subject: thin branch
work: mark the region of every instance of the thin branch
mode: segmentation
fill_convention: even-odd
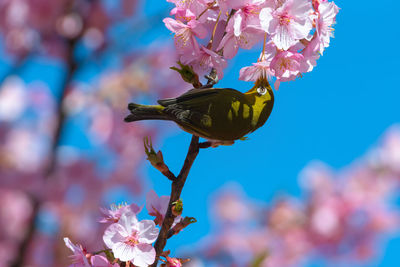
[[[182,190],[194,161],[199,153],[199,137],[193,135],[191,141],[183,166],[179,174],[176,179],[172,182],[171,189],[171,193],[168,210],[163,221],[161,229],[158,237],[154,245],[156,252],[156,261],[150,266],[156,267],[160,256],[163,251],[170,234],[169,233],[173,223],[176,216],[172,213],[172,209],[173,203],[179,200]]]
[[[174,174],[169,170],[165,172],[163,172],[161,173],[169,179],[169,180],[174,181],[176,178]]]

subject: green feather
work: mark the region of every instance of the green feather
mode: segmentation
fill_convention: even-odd
[[[192,134],[212,140],[231,141],[243,138],[247,134],[262,126],[266,121],[271,113],[274,101],[272,90],[268,84],[266,93],[263,95],[257,92],[257,86],[246,93],[242,93],[236,90],[227,88],[221,89],[214,88],[210,89],[193,89],[175,98],[158,100],[159,105],[141,105],[132,103],[128,106],[131,114],[126,117],[124,121],[150,120],[154,119],[161,120],[170,120],[175,122],[184,130]]]

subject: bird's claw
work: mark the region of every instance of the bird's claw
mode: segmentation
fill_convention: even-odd
[[[219,82],[218,76],[216,70],[213,68],[210,73],[210,74],[204,76],[208,81],[206,85],[203,86],[203,88],[211,88],[216,84]]]

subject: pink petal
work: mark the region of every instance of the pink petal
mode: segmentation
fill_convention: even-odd
[[[157,207],[158,200],[158,196],[154,190],[151,190],[147,193],[146,198],[146,209],[147,209],[149,213],[151,213],[155,211],[154,209],[157,209],[158,205]]]
[[[308,15],[312,13],[312,8],[311,1],[307,0],[294,0],[296,1],[291,1],[289,4],[287,1],[287,5],[290,5],[290,13],[298,17],[303,18]]]
[[[207,30],[199,21],[195,20],[192,20],[188,22],[188,25],[191,29],[194,34],[201,39],[206,37],[207,35]]]
[[[249,67],[245,67],[241,68],[239,78],[239,80],[250,81],[255,81],[259,78],[260,74],[257,69],[256,67],[252,66],[247,66]]]
[[[241,29],[242,23],[243,18],[241,13],[239,10],[234,16],[233,18],[232,18],[234,22],[233,26],[234,30],[234,35],[237,37],[239,37],[241,33]]]
[[[79,247],[73,244],[68,237],[64,237],[64,240],[65,244],[70,250],[74,252],[80,250]]]
[[[166,213],[169,205],[170,196],[161,196],[159,200],[159,205],[160,209],[159,211],[164,217]]]
[[[114,252],[114,257],[119,259],[122,261],[130,261],[136,257],[137,256],[137,252],[134,246],[130,246],[122,242],[121,242],[114,244],[114,246],[112,248],[113,254]]]
[[[128,235],[130,234],[130,229],[132,229],[132,225],[133,225],[137,224],[138,220],[137,219],[136,214],[130,211],[129,212],[122,214],[119,221],[118,220],[118,224],[122,225],[123,228],[127,231],[129,232]]]
[[[115,243],[124,241],[126,237],[130,235],[131,234],[126,231],[126,229],[122,227],[123,226],[118,223],[114,223],[109,226],[105,231],[103,235],[103,240],[106,245],[108,248],[112,248]]]
[[[277,25],[276,23],[272,24],[271,24],[274,18],[272,14],[273,10],[270,8],[263,8],[260,12],[259,16],[260,20],[261,28],[268,33],[272,34],[273,32],[274,34]]]
[[[254,45],[263,40],[264,34],[264,32],[263,32],[258,29],[254,27],[249,26],[242,30],[240,38],[236,39],[240,47],[246,49],[251,49]]]
[[[175,17],[177,20],[184,21],[188,21],[196,18],[196,17],[192,11],[186,8],[182,8],[176,7],[175,8],[171,10],[170,15],[175,15]]]
[[[286,50],[296,43],[296,40],[294,40],[286,26],[279,25],[277,29],[276,33],[272,38],[272,39],[276,46],[280,49]]]
[[[111,263],[103,256],[99,255],[95,255],[91,257],[91,263],[93,267],[112,267]]]
[[[184,28],[187,28],[187,26],[181,22],[173,19],[171,18],[166,18],[162,20],[164,21],[166,27],[173,32],[176,33]]]
[[[138,244],[135,249],[136,249],[137,257],[134,258],[133,264],[140,267],[146,267],[154,262],[155,258],[156,255],[155,250],[151,245],[147,244]]]
[[[275,91],[276,90],[278,90],[280,85],[280,81],[278,80],[276,80],[274,84]]]
[[[230,59],[234,57],[237,53],[239,47],[237,42],[236,38],[233,33],[227,33],[222,40],[217,50],[221,50],[219,49],[223,48],[223,54],[225,58]]]
[[[305,25],[301,25],[301,24],[295,21],[292,21],[291,25],[290,23],[290,31],[295,39],[301,39],[305,38],[309,35],[311,28],[312,30],[312,25],[310,21],[308,21]]]
[[[154,242],[157,239],[159,232],[158,228],[156,228],[154,221],[148,220],[143,220],[138,223],[137,228],[139,232],[139,239],[138,239],[140,243],[145,243],[150,244]]]
[[[143,206],[141,207],[140,207],[137,205],[133,203],[134,204],[129,205],[129,209],[136,214],[137,214],[141,211]]]

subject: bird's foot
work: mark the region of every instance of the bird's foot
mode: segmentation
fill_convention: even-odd
[[[219,82],[218,76],[216,70],[213,68],[210,73],[210,74],[204,76],[208,81],[207,80],[207,84],[203,85],[202,88],[211,88],[216,84]]]
[[[213,140],[209,140],[206,142],[200,143],[200,148],[212,147],[215,148],[221,145],[226,146],[233,145],[234,143],[234,141],[229,141]]]

